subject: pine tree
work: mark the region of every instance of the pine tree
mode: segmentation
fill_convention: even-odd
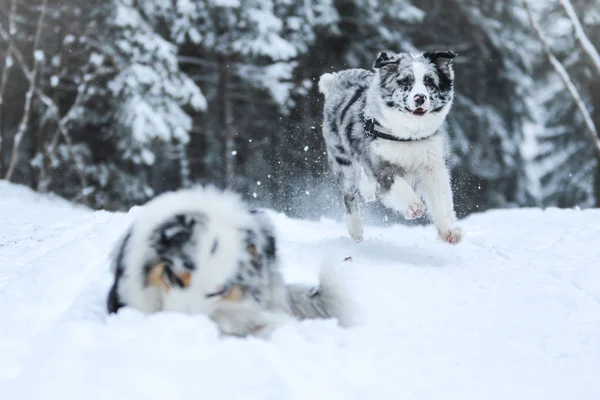
[[[293,77],[297,72],[297,61],[315,38],[314,27],[327,25],[335,15],[328,1],[285,2],[266,0],[242,2],[175,1],[177,13],[171,35],[181,49],[181,60],[186,72],[202,86],[209,99],[210,108],[205,118],[197,119],[197,133],[191,142],[195,152],[206,156],[196,158],[193,169],[201,172],[196,177],[229,186],[245,193],[252,198],[273,192],[278,184],[276,165],[280,165],[282,154],[278,151],[287,145],[285,126],[282,122],[294,104],[292,94],[302,90],[296,86]],[[263,199],[268,203],[276,199]]]
[[[37,189],[55,191],[68,198],[80,200],[83,196],[91,206],[111,209],[128,207],[143,202],[158,193],[190,184],[187,148],[192,122],[190,115],[206,108],[206,100],[198,87],[179,69],[176,47],[158,34],[158,19],[147,15],[131,0],[114,0],[100,7],[69,5],[60,5],[53,18],[64,21],[75,20],[81,24],[63,24],[60,31],[47,45],[61,50],[52,56],[41,77],[43,91],[57,106],[61,123],[65,129],[56,129],[57,122],[48,117],[41,116],[42,123],[48,125],[37,128],[36,148],[31,157],[33,166],[39,170]],[[77,181],[82,179],[87,183],[82,189]],[[61,133],[68,132],[68,137]]]
[[[0,37],[0,93],[3,103],[0,119],[0,169],[4,174],[14,158],[13,180],[97,207],[123,210],[163,191],[202,182],[232,187],[262,206],[271,206],[296,216],[314,217],[339,215],[339,196],[327,165],[321,132],[322,98],[315,86],[323,72],[355,67],[370,68],[379,50],[416,51],[451,49],[460,54],[455,60],[457,98],[445,128],[451,137],[451,159],[458,215],[491,208],[518,205],[592,205],[600,193],[594,194],[593,173],[598,170],[580,115],[544,57],[520,1],[464,0],[435,1],[387,0],[216,0],[111,0],[100,5],[72,0],[48,0],[37,53],[33,49],[42,5],[35,0],[18,0],[15,34]],[[599,127],[600,92],[593,65],[575,38],[573,27],[558,0],[534,6],[554,51],[570,73]],[[599,37],[596,8],[589,1],[579,0],[572,2],[590,39]],[[15,159],[13,150],[30,86],[35,53],[39,62],[27,120]],[[0,4],[0,23],[7,28],[12,0]],[[363,211],[381,217],[392,217],[388,210],[370,203]],[[8,47],[14,41],[21,57]]]

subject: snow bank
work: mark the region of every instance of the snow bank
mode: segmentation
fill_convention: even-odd
[[[466,241],[455,248],[436,241],[434,227],[366,227],[366,241],[355,245],[347,236],[342,223],[326,219],[319,222],[298,221],[273,213],[282,240],[281,248],[286,280],[316,282],[321,259],[332,256],[346,270],[360,313],[358,326],[343,330],[332,321],[305,321],[277,330],[271,340],[218,338],[215,326],[205,317],[168,313],[146,316],[131,310],[107,318],[103,305],[110,282],[106,254],[132,216],[75,208],[64,202],[0,181],[0,392],[5,399],[232,399],[508,399],[600,399],[600,385],[596,384],[600,365],[600,210],[524,209],[486,212],[461,221],[467,233]]]

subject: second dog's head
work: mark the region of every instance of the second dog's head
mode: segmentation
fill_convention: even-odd
[[[426,118],[430,115],[440,114],[448,111],[454,96],[454,72],[452,66],[452,59],[457,55],[450,51],[439,51],[414,55],[403,53],[380,52],[374,64],[377,74],[382,106],[390,111],[399,112],[412,116],[416,119]]]
[[[250,211],[238,195],[208,187],[189,189],[159,195],[142,208],[131,225],[129,232],[118,246],[118,251],[115,255],[114,269],[117,277],[116,289],[120,303],[140,309],[153,311],[159,309],[195,312],[206,312],[221,298],[227,295],[226,291],[232,282],[250,289],[269,279],[272,266],[276,261],[274,230],[267,215]],[[249,293],[259,298],[261,293]]]

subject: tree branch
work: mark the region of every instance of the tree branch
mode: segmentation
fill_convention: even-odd
[[[87,180],[85,176],[83,162],[78,155],[74,152],[71,138],[67,124],[73,116],[73,113],[67,112],[64,117],[60,118],[60,111],[58,107],[50,97],[43,93],[43,91],[36,86],[34,90],[35,93],[42,102],[50,111],[58,126],[58,130],[66,141],[69,154],[75,160],[76,171],[82,188],[82,192],[88,192],[87,185]],[[28,68],[23,55],[15,45],[11,50],[13,55],[19,64],[24,74],[31,84],[33,77],[33,72]],[[5,39],[10,35],[0,26],[0,35]],[[73,105],[70,110],[70,112],[73,108]]]
[[[527,13],[533,28],[537,36],[543,47],[545,53],[551,64],[567,88],[576,104],[582,116],[587,127],[588,136],[590,137],[595,148],[596,156],[600,161],[600,140],[598,137],[598,132],[591,116],[585,106],[582,98],[565,68],[553,54],[549,44],[544,35],[539,25],[535,19],[532,13],[527,0],[522,0],[522,4]]]
[[[0,81],[0,179],[2,176],[2,172],[4,161],[3,157],[2,144],[4,135],[3,130],[3,118],[2,114],[3,108],[3,99],[7,84],[9,71],[12,65],[11,50],[14,46],[14,41],[13,36],[16,29],[16,0],[12,0],[10,12],[8,17],[9,23],[9,33],[7,41],[8,45],[6,54],[4,67]]]
[[[589,39],[585,32],[581,23],[570,1],[568,0],[559,0],[563,8],[567,14],[572,23],[574,27],[575,33],[576,38],[580,43],[582,47],[591,60],[594,65],[599,76],[600,76],[600,55],[595,47]]]
[[[199,57],[189,56],[185,56],[181,55],[177,57],[178,62],[184,64],[189,64],[207,67],[217,69],[220,65],[216,62],[203,59]]]
[[[38,48],[47,7],[47,0],[42,0],[41,10],[37,25],[33,48],[34,56],[34,61],[33,70],[31,74],[30,85],[26,95],[24,113],[17,133],[14,138],[11,157],[8,169],[5,176],[6,181],[10,181],[19,158],[19,148],[23,137],[28,127],[31,114],[31,107],[33,95],[37,85],[37,75],[40,65],[43,60],[44,54]]]

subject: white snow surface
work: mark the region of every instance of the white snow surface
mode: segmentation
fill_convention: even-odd
[[[139,208],[126,213],[93,212],[0,180],[0,395],[2,399],[278,399],[528,399],[600,399],[600,210],[517,209],[492,211],[460,221],[468,236],[456,248],[437,241],[433,227],[386,227],[366,226],[364,243],[356,244],[349,239],[341,220],[300,221],[272,212],[281,239],[279,245],[286,281],[316,282],[321,260],[332,256],[347,273],[347,282],[357,308],[357,326],[345,329],[330,320],[297,322],[278,329],[269,340],[254,338],[220,338],[213,323],[205,317],[168,313],[147,316],[129,309],[108,317],[105,312],[105,297],[111,283],[107,256],[112,246]]]

